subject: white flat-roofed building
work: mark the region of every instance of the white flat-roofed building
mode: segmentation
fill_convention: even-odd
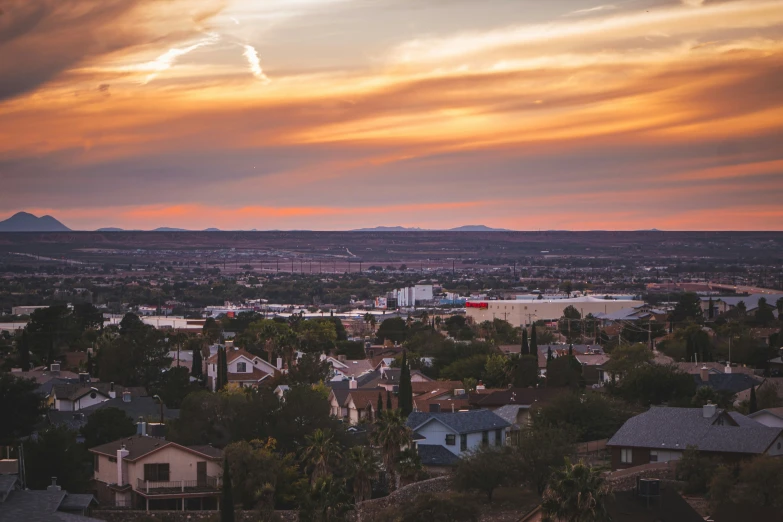
[[[573,306],[584,317],[590,314],[596,315],[600,313],[606,314],[618,311],[624,308],[640,306],[645,303],[639,300],[619,299],[587,296],[583,297],[556,299],[549,299],[545,298],[529,300],[525,299],[505,300],[469,300],[466,304],[466,312],[468,317],[479,323],[496,319],[502,319],[508,321],[514,327],[527,326],[539,320],[553,321],[561,318],[565,309],[569,306]]]

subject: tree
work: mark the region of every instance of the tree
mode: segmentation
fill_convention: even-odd
[[[635,368],[626,374],[619,384],[611,388],[611,391],[625,400],[645,407],[652,405],[682,401],[690,402],[696,391],[696,384],[692,376],[686,373],[675,366],[671,366],[655,364],[650,364]]]
[[[90,415],[85,426],[81,428],[81,432],[84,437],[86,447],[91,448],[133,435],[137,431],[132,419],[127,416],[124,411],[117,408],[102,408]]]
[[[30,370],[30,334],[23,330],[21,334],[17,338],[16,342],[18,354],[18,366],[25,372]]]
[[[224,387],[226,383],[223,379],[223,374],[222,370],[223,358],[224,351],[223,347],[218,347],[217,354],[217,362],[215,380],[215,390],[220,391]]]
[[[605,366],[606,371],[614,375],[622,377],[636,368],[650,363],[653,359],[653,354],[646,345],[639,343],[638,344],[617,346],[611,353],[609,362]]]
[[[221,379],[224,387],[228,385],[228,369],[227,356],[227,352],[225,347],[223,347],[222,350],[221,364],[218,370],[221,374]]]
[[[751,389],[749,403],[749,413],[754,413],[758,411],[756,395],[755,390],[755,386],[752,386]]]
[[[388,472],[390,479],[390,483],[397,485],[398,478],[397,471],[397,464],[399,455],[402,447],[411,444],[411,438],[412,434],[411,429],[407,427],[405,418],[400,410],[385,409],[378,417],[375,424],[375,430],[371,433],[370,438],[373,444],[380,448],[383,458],[384,468]]]
[[[529,355],[523,355],[518,358],[512,376],[514,387],[522,388],[536,386],[538,382],[539,370],[537,356]]]
[[[530,347],[530,353],[537,356],[538,352],[538,343],[535,323],[531,326]]]
[[[87,492],[89,487],[90,471],[90,456],[85,445],[77,443],[75,432],[63,426],[51,426],[39,432],[37,438],[24,443],[27,487],[31,489],[40,490],[46,489],[51,483],[51,477],[57,477],[58,484],[64,489],[74,493]]]
[[[128,313],[120,323],[119,336],[115,330],[104,329],[104,333],[98,342],[99,347],[96,359],[99,378],[105,382],[113,382],[126,386],[144,386],[150,388],[155,387],[162,378],[162,371],[170,367],[171,359],[168,354],[168,348],[164,340],[162,332],[149,325],[144,324],[136,315]]]
[[[308,490],[303,492],[299,514],[299,521],[304,522],[341,522],[345,520],[345,515],[352,507],[351,496],[346,492],[344,482],[329,477],[320,480]]]
[[[405,320],[399,317],[393,317],[382,321],[376,333],[376,341],[382,343],[387,339],[398,344],[404,342],[407,336],[407,332],[408,328]]]
[[[379,390],[376,411],[376,415],[380,413],[383,409],[383,397],[381,392]]]
[[[558,427],[546,425],[536,425],[538,426],[525,428],[520,434],[515,445],[516,461],[518,466],[517,475],[524,478],[527,483],[536,490],[539,495],[543,493],[553,471],[556,467],[562,464],[564,455],[574,454],[574,434],[570,431]]]
[[[779,297],[776,302],[776,306],[778,313],[778,317],[779,319],[783,318],[783,297]]]
[[[44,411],[44,407],[40,396],[36,393],[37,385],[34,381],[19,378],[9,373],[0,373],[0,419],[4,419],[0,423],[0,445],[11,445],[21,438],[26,437],[32,433],[41,416]]]
[[[194,378],[199,379],[203,379],[203,369],[202,348],[202,344],[201,340],[197,339],[193,339],[190,344],[192,352],[192,363],[191,374]]]
[[[531,353],[528,339],[527,330],[523,325],[522,330],[522,338],[521,351],[520,355],[530,355]]]
[[[311,470],[311,484],[315,484],[318,480],[326,477],[330,475],[333,468],[340,456],[340,447],[334,438],[330,430],[316,429],[312,434],[305,437],[306,445],[303,450],[301,458],[306,468]]]
[[[510,374],[509,359],[505,356],[501,354],[487,356],[483,373],[482,378],[486,386],[493,388],[502,387],[506,387],[510,380]]]
[[[390,411],[393,407],[392,402],[391,392],[387,389],[386,396],[386,409]]]
[[[398,404],[402,413],[406,418],[413,411],[413,400],[411,378],[410,369],[407,363],[407,355],[404,349],[401,366],[400,379],[398,389]]]
[[[231,475],[228,458],[227,456],[224,457],[221,508],[221,522],[235,522],[235,506],[232,488]]]
[[[440,377],[450,380],[463,380],[466,378],[472,378],[478,380],[482,379],[486,362],[487,355],[481,354],[477,354],[457,360],[445,367],[440,372]]]
[[[456,489],[462,491],[469,491],[473,490],[483,492],[487,497],[487,501],[491,502],[494,491],[499,487],[510,483],[513,478],[512,474],[513,466],[511,455],[511,448],[507,446],[501,448],[486,445],[481,446],[459,460],[453,476],[453,484]]]
[[[686,292],[680,296],[671,315],[673,323],[683,323],[689,321],[701,321],[703,315],[701,307],[701,299],[697,294],[690,292]]]
[[[740,499],[745,501],[752,505],[756,505],[772,507],[783,507],[783,462],[778,458],[767,455],[761,455],[741,464],[739,481],[741,485],[738,489]]]
[[[190,373],[185,366],[171,368],[164,372],[160,382],[149,391],[152,396],[157,395],[161,397],[168,408],[175,409],[179,409],[185,397],[191,392],[197,390],[197,385],[190,382]]]
[[[54,363],[62,352],[78,339],[82,333],[71,311],[65,305],[57,305],[45,308],[37,309],[30,315],[30,320],[23,331],[27,334],[25,341],[37,359],[48,364]]]
[[[320,354],[316,353],[305,353],[289,368],[289,372],[284,378],[290,385],[308,385],[328,381],[332,368],[327,359],[321,360]]]
[[[714,305],[712,297],[709,298],[708,307],[708,317],[711,321],[714,317]]]
[[[558,428],[572,434],[577,442],[584,442],[609,438],[630,418],[639,413],[636,409],[631,408],[625,403],[598,393],[586,392],[582,393],[564,392],[555,397],[531,416],[532,425],[536,428],[545,427]]]
[[[581,461],[573,465],[570,460],[566,457],[564,467],[555,471],[549,484],[543,495],[542,508],[543,520],[547,522],[552,521],[575,522],[607,522],[611,519],[607,510],[607,503],[611,496],[611,491],[602,477],[600,471],[592,468]]]
[[[582,373],[582,366],[573,355],[566,355],[548,360],[547,365],[546,381],[548,387],[567,387],[576,388],[583,384]]]
[[[757,309],[754,318],[755,322],[760,325],[765,326],[771,324],[775,320],[773,312],[773,307],[768,304],[766,298],[762,297],[758,299]]]
[[[377,477],[379,470],[379,465],[376,457],[371,449],[363,446],[355,446],[349,451],[346,466],[347,476],[352,482],[355,502],[360,502],[371,498],[372,490],[372,486],[371,481]]]
[[[266,440],[255,439],[250,441],[241,441],[230,444],[224,450],[225,456],[229,460],[233,491],[236,500],[245,509],[259,508],[269,510],[274,510],[276,503],[289,504],[296,500],[297,488],[303,484],[293,453],[284,454],[276,451],[276,441],[270,438]]]
[[[701,455],[696,446],[688,446],[680,459],[677,463],[675,474],[676,479],[682,481],[686,482],[684,492],[688,494],[701,494],[705,493],[710,482],[717,465],[714,460]]]
[[[205,336],[209,343],[213,344],[219,342],[222,336],[221,329],[220,325],[214,318],[210,317],[205,320],[202,330],[203,335]]]

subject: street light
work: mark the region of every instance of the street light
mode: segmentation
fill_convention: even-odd
[[[160,396],[158,395],[154,395],[153,398],[154,399],[158,401],[160,405],[160,423],[164,425],[164,415],[163,410],[164,404]]]

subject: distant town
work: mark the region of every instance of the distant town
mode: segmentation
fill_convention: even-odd
[[[718,245],[742,235],[695,241],[692,236],[657,235],[621,249],[607,246],[606,238],[578,255],[557,250],[581,248],[552,235],[537,238],[537,253],[493,255],[524,237],[523,233],[441,232],[441,244],[459,254],[433,256],[431,242],[417,244],[409,232],[357,232],[359,244],[388,244],[383,261],[352,244],[308,243],[311,233],[288,233],[287,243],[239,249],[221,232],[211,240],[174,232],[169,246],[149,232],[152,248],[134,248],[144,237],[117,235],[106,244],[94,233],[66,244],[61,236],[8,234],[0,256],[0,334],[0,521],[13,520],[219,520],[419,520],[422,512],[437,520],[586,520],[576,515],[594,509],[594,520],[738,521],[779,519],[783,471],[783,291],[779,235],[745,237],[745,252],[731,252]],[[638,251],[691,247],[712,255],[638,255]],[[592,497],[590,506],[571,503],[574,487]],[[486,248],[466,255],[478,243]]]

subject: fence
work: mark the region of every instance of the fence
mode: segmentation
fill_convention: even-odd
[[[137,479],[137,489],[146,493],[154,493],[160,490],[178,490],[183,492],[187,489],[202,489],[200,490],[211,489],[216,490],[219,486],[218,477],[207,476],[205,481],[192,480],[190,481],[149,481],[141,479]]]
[[[602,451],[606,450],[606,445],[609,439],[603,439],[581,443],[577,443],[576,448],[577,454],[583,454],[595,452]]]

